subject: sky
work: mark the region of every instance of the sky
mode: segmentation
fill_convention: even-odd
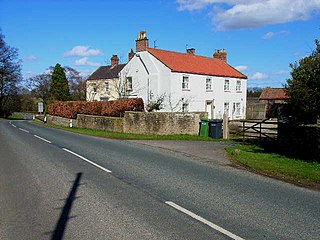
[[[22,60],[22,73],[25,78],[45,72],[49,67],[59,63],[63,66],[69,66],[79,71],[85,76],[90,74],[100,66],[110,64],[112,55],[118,55],[121,63],[126,63],[128,59],[128,54],[131,48],[135,49],[135,41],[140,31],[146,31],[150,47],[180,52],[185,52],[187,48],[195,48],[197,55],[212,57],[215,49],[226,49],[229,64],[248,76],[248,87],[283,87],[290,75],[290,63],[295,63],[300,59],[311,54],[315,47],[314,39],[319,39],[320,27],[320,0],[162,0],[0,0],[0,28],[7,44],[19,50],[19,56]]]

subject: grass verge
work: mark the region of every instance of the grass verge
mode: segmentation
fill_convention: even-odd
[[[8,117],[8,120],[24,120],[24,116],[22,114],[16,113],[14,113]]]
[[[271,153],[267,151],[263,148],[255,145],[238,145],[236,146],[231,146],[226,148],[226,150],[231,159],[243,166],[252,170],[259,173],[287,181],[299,185],[320,189],[320,163],[311,163],[303,161],[296,159],[289,158],[275,153]]]
[[[171,135],[155,135],[137,134],[125,133],[113,132],[101,130],[96,130],[83,128],[79,128],[75,127],[71,128],[67,127],[59,126],[51,124],[45,124],[41,122],[37,121],[33,121],[34,123],[45,126],[68,131],[87,135],[100,137],[116,139],[133,140],[178,140],[201,141],[224,141],[226,140],[218,139],[214,139],[210,137],[205,137],[194,135],[181,134]]]

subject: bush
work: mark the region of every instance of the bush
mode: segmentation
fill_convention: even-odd
[[[49,114],[62,117],[74,119],[77,117],[77,114],[82,114],[103,116],[120,117],[124,116],[125,111],[144,111],[144,104],[142,98],[136,98],[134,99],[127,99],[111,101],[94,102],[76,101],[59,101],[49,104],[48,109]]]

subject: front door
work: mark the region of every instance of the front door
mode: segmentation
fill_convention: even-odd
[[[208,119],[213,119],[214,117],[214,100],[207,100],[206,103],[206,111],[208,114]]]

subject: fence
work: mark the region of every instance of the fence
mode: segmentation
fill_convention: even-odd
[[[247,139],[257,139],[261,140],[264,139],[271,140],[275,140],[277,139],[278,131],[278,123],[277,121],[273,121],[266,119],[262,120],[249,120],[231,121],[229,122],[230,134],[237,138],[241,137],[244,142]]]

